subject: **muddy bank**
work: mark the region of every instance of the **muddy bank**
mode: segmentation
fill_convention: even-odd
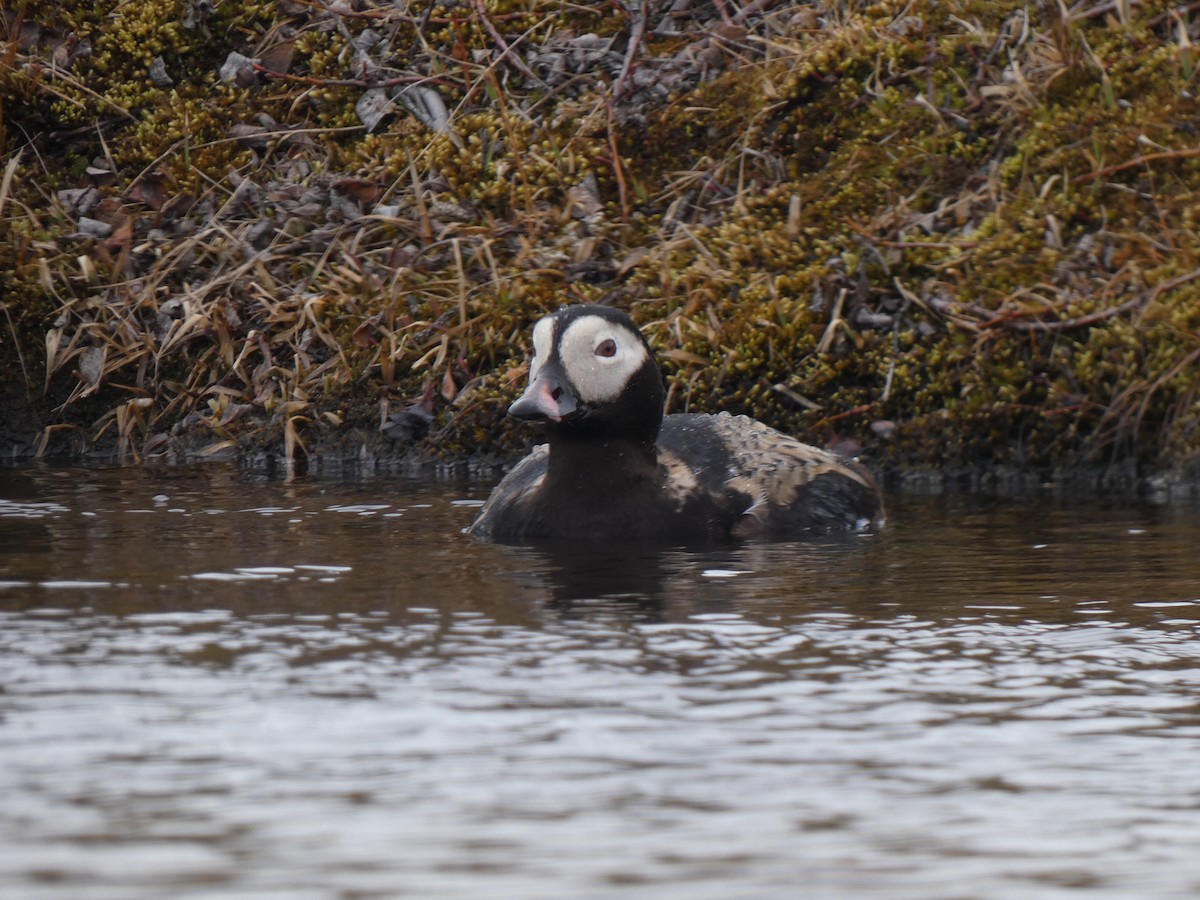
[[[423,442],[400,444],[372,428],[323,428],[320,434],[308,434],[302,448],[266,438],[271,429],[258,430],[256,441],[214,446],[204,432],[181,433],[160,444],[155,453],[135,457],[120,453],[114,443],[88,446],[80,429],[72,429],[46,441],[34,418],[27,415],[14,426],[0,428],[0,467],[32,465],[126,465],[163,466],[236,463],[245,473],[267,477],[351,478],[400,477],[436,481],[493,483],[541,439],[537,429],[529,429],[514,449],[499,451],[486,448],[455,458]],[[1117,504],[1141,501],[1195,501],[1200,499],[1200,463],[1154,468],[1131,459],[1109,464],[1082,464],[1069,468],[1029,467],[988,464],[899,464],[889,457],[862,452],[859,456],[888,492],[917,495],[951,493],[983,494],[1001,498],[1022,498],[1051,494],[1081,500],[1102,496]]]
[[[1192,471],[1200,426],[1200,264],[1194,211],[1200,159],[1195,149],[1195,25],[1165,3],[1032,8],[1020,3],[581,3],[510,2],[213,4],[132,2],[0,5],[6,64],[0,68],[0,214],[8,235],[0,247],[0,366],[6,391],[0,441],[52,455],[108,454],[130,461],[269,452],[287,459],[506,460],[529,442],[502,414],[525,371],[530,323],[562,302],[606,302],[630,310],[661,354],[672,411],[743,411],[811,441],[856,451],[882,472],[1032,472],[1037,479],[1131,471],[1136,482]]]

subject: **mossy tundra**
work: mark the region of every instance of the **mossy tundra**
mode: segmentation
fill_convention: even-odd
[[[1200,22],[1168,3],[884,2],[552,2],[548,0],[214,3],[210,0],[1,3],[0,305],[0,401],[11,417],[0,429],[10,454],[110,449],[125,460],[270,448],[292,460],[313,452],[428,459],[502,458],[530,440],[502,416],[524,372],[531,321],[564,302],[604,302],[631,310],[662,354],[672,411],[744,411],[816,443],[838,443],[881,469],[1025,470],[1044,476],[1114,465],[1147,473],[1187,470],[1199,441],[1200,290],[1196,58]]]

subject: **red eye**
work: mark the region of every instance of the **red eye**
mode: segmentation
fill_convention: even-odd
[[[596,348],[595,353],[597,356],[610,358],[616,355],[617,350],[617,346],[614,340],[610,338],[605,340]]]

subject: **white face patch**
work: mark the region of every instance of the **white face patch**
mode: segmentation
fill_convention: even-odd
[[[535,323],[532,335],[534,354],[530,362],[529,377],[531,382],[535,379],[538,372],[550,356],[553,338],[553,321],[551,317],[544,317]]]
[[[570,382],[583,402],[591,404],[607,402],[616,399],[647,360],[647,352],[639,335],[620,325],[599,316],[587,315],[571,321],[559,340],[559,353],[562,364]],[[540,322],[535,326],[534,339],[538,354],[543,352],[537,341]]]

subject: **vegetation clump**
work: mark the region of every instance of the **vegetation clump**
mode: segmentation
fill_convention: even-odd
[[[555,3],[531,0],[226,4],[113,0],[104,3],[0,4],[0,220],[7,236],[0,248],[0,405],[12,414],[0,433],[13,452],[52,453],[111,446],[125,460],[273,446],[290,459],[337,448],[419,458],[501,457],[529,439],[502,419],[523,372],[531,321],[566,301],[620,304],[643,323],[667,370],[670,409],[746,411],[782,429],[861,453],[879,467],[1022,468],[1057,475],[1085,465],[1135,463],[1148,472],[1192,465],[1200,426],[1200,264],[1197,260],[1196,25],[1189,11],[1161,3],[795,2]]]

